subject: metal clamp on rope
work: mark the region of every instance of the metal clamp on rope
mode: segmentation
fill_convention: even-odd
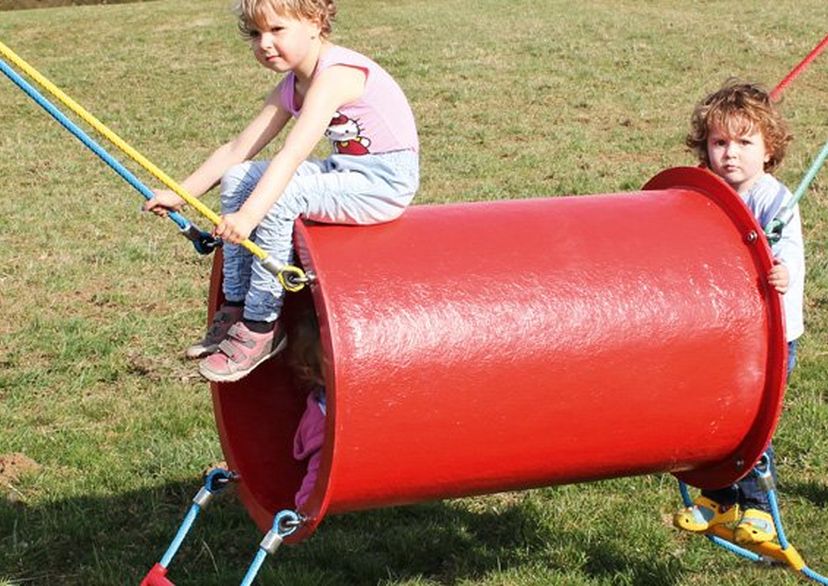
[[[766,452],[764,453],[754,467],[758,482],[759,487],[765,492],[769,492],[776,489],[774,478],[771,473],[770,464],[770,460]]]
[[[214,495],[223,490],[230,483],[236,480],[238,476],[234,472],[222,469],[217,469],[210,472],[205,479],[204,484],[193,498],[192,502],[203,509],[210,503]]]
[[[294,532],[304,522],[304,518],[296,512],[289,510],[283,510],[275,515],[272,528],[265,536],[257,549],[255,557],[241,583],[241,586],[252,586],[257,575],[267,556],[274,554],[283,541],[283,539]]]
[[[267,258],[261,260],[262,266],[277,277],[284,289],[290,292],[297,292],[303,289],[305,285],[312,281],[301,268],[291,265],[279,265],[275,260],[268,256]]]
[[[266,551],[268,554],[273,555],[282,543],[283,537],[277,532],[271,529],[262,540],[259,546],[262,550]]]
[[[293,533],[302,523],[301,517],[293,511],[285,510],[278,513],[275,517],[272,528],[263,538],[259,546],[261,549],[271,555],[273,555],[282,543],[284,538]]]
[[[789,223],[793,216],[791,210],[787,208],[783,208],[777,216],[763,229],[767,240],[771,245],[775,244],[781,240],[785,226]]]
[[[222,246],[223,240],[216,238],[209,233],[198,229],[195,225],[191,224],[180,231],[187,239],[191,241],[196,251],[203,255],[207,255],[211,253],[217,248]]]
[[[206,476],[204,484],[209,490],[215,493],[219,492],[228,486],[229,484],[238,480],[239,476],[236,472],[221,468],[217,468],[210,471]]]
[[[773,245],[781,240],[783,229],[785,225],[779,218],[775,218],[766,226],[764,230],[766,238],[769,244]]]

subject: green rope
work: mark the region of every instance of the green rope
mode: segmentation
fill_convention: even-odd
[[[796,205],[807,189],[828,157],[828,142],[826,142],[817,158],[816,158],[794,194],[793,204]]]
[[[783,228],[789,223],[793,215],[793,210],[802,198],[828,157],[828,142],[826,142],[821,151],[811,165],[808,171],[793,194],[793,198],[790,204],[781,210],[779,214],[765,228],[765,233],[768,239],[771,244],[778,242],[781,238]]]

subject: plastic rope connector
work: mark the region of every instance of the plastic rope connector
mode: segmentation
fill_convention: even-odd
[[[159,563],[156,563],[147,574],[141,582],[139,586],[175,586],[173,582],[166,578],[167,569]]]

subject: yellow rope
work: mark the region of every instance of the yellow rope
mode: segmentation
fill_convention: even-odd
[[[218,225],[222,218],[192,195],[140,153],[133,148],[86,110],[21,58],[5,44],[0,41],[0,53],[91,126],[118,148],[183,199],[188,204],[215,225]],[[269,261],[267,268],[277,276],[286,289],[292,291],[301,289],[302,285],[297,286],[284,278],[283,272],[289,273],[300,281],[306,278],[304,272],[297,267],[291,266],[274,267],[266,252],[247,238],[240,244],[255,256],[264,261]]]

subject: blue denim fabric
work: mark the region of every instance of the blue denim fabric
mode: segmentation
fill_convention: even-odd
[[[757,509],[771,513],[771,507],[765,491],[760,487],[758,476],[754,469],[749,474],[736,483],[728,487],[712,491],[703,490],[701,494],[720,504],[728,506],[737,503],[744,509],[749,508]],[[789,377],[796,363],[797,353],[797,339],[788,343],[787,377]],[[776,484],[777,478],[773,445],[769,445],[766,451],[770,472]]]
[[[388,222],[399,217],[411,201],[419,185],[419,157],[414,151],[398,151],[389,153],[361,156],[335,155],[323,160],[310,159],[302,163],[280,198],[251,235],[251,239],[281,265],[294,262],[292,244],[294,221],[300,217],[323,223],[362,225]],[[230,301],[244,301],[244,319],[273,322],[281,312],[284,290],[276,278],[260,264],[259,260],[241,246],[226,243],[224,247],[223,288],[225,298]],[[247,199],[267,168],[269,161],[249,161],[232,167],[223,177],[221,185],[221,206],[223,215],[237,211]]]

